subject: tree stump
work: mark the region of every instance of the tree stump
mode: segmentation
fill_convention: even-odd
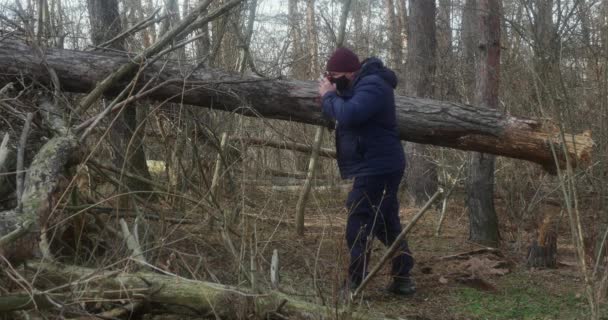
[[[528,267],[541,268],[556,268],[557,264],[557,232],[554,224],[551,220],[550,216],[546,216],[542,224],[539,229],[538,238],[533,240],[528,249],[527,262]]]

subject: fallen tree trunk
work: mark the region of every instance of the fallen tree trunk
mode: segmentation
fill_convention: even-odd
[[[551,150],[551,144],[562,145],[559,130],[535,120],[516,118],[497,111],[457,103],[401,96],[396,96],[396,103],[400,137],[404,140],[420,143],[488,153],[531,161],[539,164],[549,171],[555,171],[555,162]],[[241,113],[245,115],[287,120],[320,125],[329,125],[320,112],[315,82],[306,81],[267,79],[241,76],[213,69],[198,69],[186,81],[182,78],[179,65],[169,63],[158,63],[147,68],[139,77],[143,83],[157,76],[154,89],[135,97],[163,101],[167,99],[187,104]],[[63,90],[74,92],[89,92],[113,70],[129,61],[128,57],[112,53],[88,52],[54,49],[47,49],[45,63],[57,72]],[[38,81],[48,83],[50,79],[46,67],[29,46],[19,42],[4,40],[0,42],[0,85],[25,75]],[[589,162],[593,143],[589,134],[566,135],[566,149],[571,162],[575,165]],[[117,94],[125,85],[124,80],[111,87],[107,94]],[[560,152],[557,159],[560,165],[565,165],[565,157]]]
[[[288,150],[301,152],[306,153],[311,153],[313,149],[311,145],[300,143],[288,141],[283,141],[267,140],[259,138],[247,137],[235,137],[231,138],[231,142],[242,142],[249,146],[254,146],[269,147]],[[332,149],[326,148],[320,148],[319,155],[325,157],[336,158],[336,151]]]
[[[85,300],[88,298],[127,299],[131,302],[142,301],[164,305],[185,307],[200,315],[224,319],[248,319],[255,315],[260,319],[272,319],[272,313],[278,313],[284,318],[310,319],[329,318],[345,316],[344,311],[331,306],[324,306],[295,299],[278,291],[262,294],[255,294],[244,292],[235,287],[150,272],[141,272],[131,273],[99,270],[75,266],[48,263],[30,262],[26,266],[41,272],[42,278],[56,281],[62,284],[68,282],[71,288],[77,291],[70,297],[69,292],[61,293],[56,292],[50,297],[59,304],[77,303],[79,299]],[[39,301],[38,308],[52,308],[53,304],[49,304],[42,293],[31,294],[15,294],[0,297],[0,313],[31,308]],[[380,315],[354,312],[348,314],[348,319],[391,319]],[[87,289],[82,290],[83,284]]]
[[[65,169],[77,156],[78,145],[76,137],[70,134],[62,135],[48,141],[35,156],[26,175],[22,200],[22,208],[8,211],[0,212],[0,254],[13,263],[17,263],[33,256],[40,239],[40,227],[52,213],[55,205],[64,190],[62,175]]]

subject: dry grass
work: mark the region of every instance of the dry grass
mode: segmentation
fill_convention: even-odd
[[[422,319],[457,319],[486,318],[493,312],[496,319],[518,318],[524,311],[533,320],[545,311],[548,319],[568,319],[585,311],[584,301],[580,296],[582,289],[581,279],[575,265],[575,256],[565,224],[559,240],[559,268],[554,270],[530,270],[525,267],[526,244],[532,236],[525,231],[503,229],[504,242],[500,249],[512,272],[505,276],[485,277],[485,281],[496,288],[491,292],[480,290],[454,280],[454,275],[462,272],[462,261],[453,259],[442,261],[441,257],[478,249],[478,245],[468,242],[467,217],[459,200],[450,203],[443,233],[438,237],[433,236],[439,213],[430,210],[409,235],[409,242],[416,259],[416,266],[413,271],[419,290],[413,298],[398,298],[381,291],[390,281],[388,269],[383,270],[367,289],[363,299],[355,302],[355,309],[381,314]],[[306,216],[306,235],[302,238],[297,237],[292,223],[296,199],[289,194],[274,195],[270,203],[262,203],[263,211],[247,218],[255,233],[259,270],[263,270],[259,278],[264,287],[270,282],[268,272],[273,249],[278,249],[281,260],[281,290],[298,298],[340,307],[342,302],[337,299],[337,291],[346,274],[348,256],[344,239],[345,213],[342,208],[343,196],[329,196],[316,193],[312,201],[317,204],[309,209]],[[202,254],[206,265],[199,275],[203,279],[240,284],[245,288],[249,286],[239,274],[235,260],[223,249],[222,239],[207,232],[198,233],[199,226],[191,226],[181,230],[191,234],[187,241],[175,243],[171,250]],[[385,248],[375,240],[371,264],[376,263]],[[402,223],[408,221],[416,212],[416,208],[403,208],[401,212]],[[243,261],[248,261],[246,246],[242,246]],[[557,207],[543,206],[544,211],[560,211]],[[530,310],[526,305],[534,306]]]

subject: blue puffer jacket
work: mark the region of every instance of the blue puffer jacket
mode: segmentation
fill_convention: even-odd
[[[394,97],[394,89],[397,84],[397,78],[393,71],[385,67],[380,59],[370,58],[365,60],[358,74],[350,87],[339,95],[335,92],[327,92],[322,99],[323,114],[337,121],[336,132],[336,145],[338,160],[338,164],[342,178],[346,179],[356,177],[389,173],[405,169],[405,159],[397,128]]]

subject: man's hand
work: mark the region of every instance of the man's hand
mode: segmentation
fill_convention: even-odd
[[[318,90],[320,97],[322,97],[328,92],[334,92],[336,91],[336,87],[334,83],[333,85],[327,78],[322,78],[319,82]]]

